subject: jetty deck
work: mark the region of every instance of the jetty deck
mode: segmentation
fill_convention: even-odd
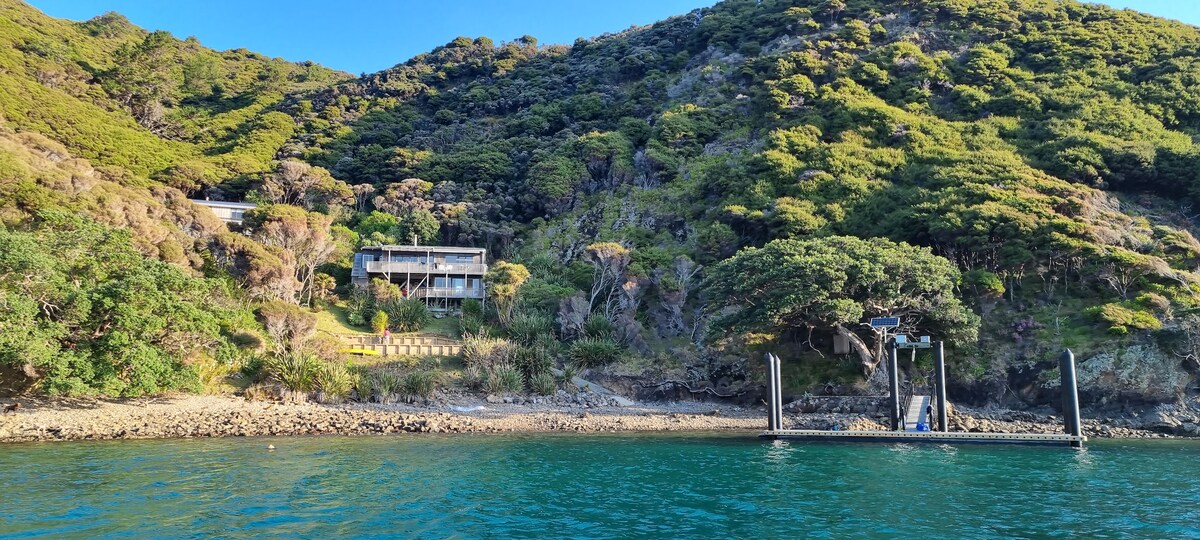
[[[767,430],[760,433],[760,438],[854,442],[894,442],[961,444],[967,443],[992,444],[1064,444],[1080,449],[1087,440],[1081,429],[1077,383],[1073,353],[1068,348],[1059,356],[1060,386],[1063,399],[1064,433],[1006,433],[950,432],[948,428],[944,353],[943,343],[923,338],[920,342],[906,343],[914,348],[932,348],[935,356],[935,379],[937,422],[933,423],[929,417],[935,408],[931,403],[932,395],[912,395],[902,410],[898,380],[897,351],[900,343],[895,339],[890,342],[888,363],[890,414],[890,430],[796,430],[784,428],[781,367],[780,357],[766,352],[767,372]]]
[[[868,442],[925,443],[956,444],[1082,444],[1088,437],[1064,434],[1016,433],[944,432],[932,431],[809,430],[796,430],[783,429],[762,431],[758,437],[785,440]]]

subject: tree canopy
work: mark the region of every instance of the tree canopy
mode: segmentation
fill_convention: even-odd
[[[872,334],[862,328],[869,318],[880,316],[901,317],[901,331],[929,333],[952,343],[964,343],[976,340],[980,320],[958,297],[956,291],[960,278],[959,270],[947,259],[933,255],[930,250],[880,238],[862,239],[852,237],[834,236],[809,240],[783,239],[770,242],[761,248],[747,249],[716,265],[708,276],[707,291],[717,304],[731,309],[715,321],[714,330],[797,329],[821,328],[831,330],[842,328],[861,334]]]
[[[128,231],[108,229],[78,217],[44,212],[36,229],[25,231],[0,230],[0,366],[23,373],[27,382],[55,394],[100,394],[132,397],[175,389],[198,389],[199,379],[185,359],[230,347],[230,332],[245,324],[245,313],[224,294],[220,281],[190,276],[176,266],[142,257],[133,247]]]

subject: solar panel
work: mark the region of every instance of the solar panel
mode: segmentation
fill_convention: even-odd
[[[870,326],[874,328],[895,328],[899,326],[899,317],[875,317],[870,320]]]

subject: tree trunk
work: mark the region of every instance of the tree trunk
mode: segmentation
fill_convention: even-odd
[[[876,368],[880,361],[878,357],[866,343],[858,336],[842,325],[837,325],[836,328],[837,333],[848,339],[851,346],[858,355],[865,375],[869,376]]]

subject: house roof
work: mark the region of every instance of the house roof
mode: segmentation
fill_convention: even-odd
[[[250,203],[220,201],[202,200],[190,199],[191,202],[205,206],[211,207],[232,208],[249,209],[256,208],[257,205]]]
[[[360,250],[373,250],[397,252],[446,253],[455,253],[486,254],[486,249],[482,248],[465,247],[443,246],[385,245],[374,245],[372,246],[363,246]]]

